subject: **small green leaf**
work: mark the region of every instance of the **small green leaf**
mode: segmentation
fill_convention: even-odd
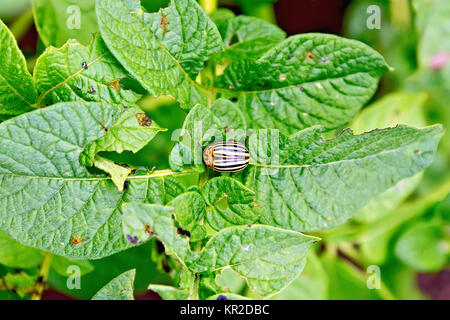
[[[148,289],[158,293],[163,300],[186,300],[189,296],[189,292],[186,290],[181,290],[170,286],[162,285],[149,285]]]
[[[120,275],[112,280],[96,293],[92,298],[92,300],[134,300],[133,292],[134,288],[134,283],[136,271],[133,269]]]
[[[264,128],[276,128],[286,135],[314,125],[322,125],[328,130],[340,127],[348,123],[375,92],[380,77],[388,68],[382,56],[371,48],[360,42],[326,34],[303,34],[290,37],[276,46],[256,61],[246,60],[233,63],[228,67],[219,82],[222,88],[222,97],[235,100],[239,108],[245,113],[250,125],[255,129]]]
[[[87,46],[94,32],[98,31],[97,21],[94,9],[94,1],[90,0],[32,0],[35,23],[41,39],[47,47],[52,46],[59,47],[65,43],[69,38],[77,39]]]
[[[302,232],[325,229],[340,225],[352,217],[373,198],[391,187],[401,180],[416,174],[428,166],[433,158],[439,141],[443,134],[443,127],[438,125],[419,129],[400,125],[395,128],[376,130],[360,135],[354,135],[348,129],[335,139],[325,141],[321,137],[321,129],[317,127],[306,129],[288,138],[273,130],[261,130],[250,137],[249,149],[254,166],[248,174],[247,186],[256,192],[256,202],[263,207],[262,223]]]
[[[222,36],[225,43],[225,52],[218,54],[218,58],[227,58],[233,60],[255,59],[260,57],[269,50],[286,38],[286,33],[277,26],[258,18],[245,16],[240,16],[227,20],[227,28],[223,31]]]
[[[202,156],[203,148],[215,140],[222,140],[224,135],[223,126],[219,119],[215,116],[211,110],[201,105],[197,105],[188,114],[184,122],[182,130],[180,133],[179,141],[172,150],[169,157],[169,161],[171,168],[175,171],[181,171],[183,168],[194,165],[196,169],[200,172],[204,170]]]
[[[18,115],[33,109],[37,99],[37,94],[33,84],[32,76],[28,72],[25,59],[17,45],[15,38],[4,23],[0,20],[0,105],[0,115],[4,120],[7,115]]]
[[[120,104],[134,104],[141,96],[123,87],[121,81],[128,78],[127,73],[107,49],[101,37],[95,36],[87,47],[72,39],[59,48],[50,47],[38,58],[34,72],[34,81],[39,94],[38,104],[42,106],[67,101],[83,101],[102,102]]]
[[[447,263],[450,252],[449,245],[444,238],[442,227],[439,223],[433,222],[422,222],[414,225],[401,235],[396,244],[395,249],[395,254],[401,261],[415,270],[423,272],[435,272],[441,270]]]
[[[8,267],[15,268],[20,268],[25,269],[35,267],[39,265],[42,261],[43,257],[40,251],[23,245],[12,239],[5,234],[0,230],[0,263]]]
[[[173,96],[178,100],[183,108],[190,108],[199,103],[205,104],[207,92],[195,82],[196,75],[210,55],[221,50],[223,46],[219,33],[214,24],[194,0],[172,1],[168,8],[154,14],[144,13],[140,6],[140,1],[128,6],[128,2],[123,0],[96,0],[96,11],[101,33],[108,47],[114,55],[121,63],[141,84],[152,96],[157,97],[162,94]]]
[[[296,278],[301,272],[305,264],[308,250],[311,244],[319,239],[318,238],[307,236],[300,233],[261,225],[255,225],[250,228],[246,227],[234,227],[222,230],[209,240],[205,246],[205,250],[212,250],[216,253],[217,259],[215,265],[215,270],[230,268],[246,279],[251,289],[260,296],[270,296],[280,291]]]
[[[104,128],[110,128],[119,116],[121,111],[117,106],[83,102],[62,103],[19,116],[0,124],[0,220],[0,228],[21,243],[64,256],[95,259],[129,248],[122,235],[120,207],[123,195],[106,176],[91,174],[79,161],[80,155],[86,146],[105,135]]]
[[[104,171],[110,175],[111,179],[118,188],[119,192],[123,192],[125,186],[125,182],[128,176],[132,172],[131,168],[127,166],[119,165],[108,159],[99,156],[95,156],[93,165],[98,168]]]
[[[206,236],[206,231],[203,225],[203,220],[205,213],[205,209],[206,205],[201,195],[197,192],[187,192],[180,195],[168,203],[168,206],[173,207],[176,219],[182,229],[190,232],[189,238],[191,242],[197,242],[203,240]]]
[[[82,276],[91,272],[94,270],[94,266],[87,260],[81,260],[68,258],[60,256],[53,256],[51,262],[51,268],[55,271],[60,275],[64,277],[71,275],[70,267],[74,266],[78,267],[80,271],[80,275]]]
[[[207,181],[202,190],[205,200],[210,207],[206,213],[206,219],[213,229],[220,230],[235,225],[246,225],[254,223],[259,219],[261,213],[257,205],[254,200],[255,196],[254,192],[246,187],[238,181],[232,178],[226,177],[217,177]]]

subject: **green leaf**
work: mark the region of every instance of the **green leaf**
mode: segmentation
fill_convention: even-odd
[[[310,249],[306,265],[301,275],[288,286],[285,290],[273,297],[275,300],[324,300],[328,298],[328,279],[320,260],[314,251]]]
[[[158,293],[163,300],[186,300],[189,296],[189,292],[186,290],[181,290],[170,286],[162,285],[149,285],[148,289]]]
[[[0,67],[0,115],[4,120],[5,115],[18,115],[33,109],[37,98],[37,94],[33,84],[32,76],[28,72],[25,59],[17,45],[15,38],[4,23],[0,19],[0,58],[1,62]]]
[[[309,128],[289,137],[280,134],[274,130],[260,130],[250,137],[249,147],[253,166],[248,174],[247,186],[256,192],[256,202],[263,207],[262,223],[298,231],[309,231],[326,229],[342,224],[352,217],[372,199],[394,185],[399,181],[416,174],[428,166],[433,158],[439,141],[443,134],[443,127],[438,125],[419,129],[401,125],[394,128],[376,130],[360,135],[354,135],[348,129],[335,139],[325,140],[321,139],[321,128],[315,127]]]
[[[69,39],[77,39],[82,43],[86,45],[90,42],[93,33],[99,30],[98,29],[94,8],[94,1],[90,0],[32,0],[35,23],[41,39],[47,47],[51,46],[60,47]]]
[[[194,0],[172,1],[168,8],[154,14],[144,13],[139,2],[135,2],[132,6],[124,0],[96,0],[96,11],[102,36],[110,50],[121,63],[141,84],[152,96],[157,97],[162,94],[174,96],[184,108],[190,108],[199,103],[206,104],[206,93],[194,80],[198,72],[210,55],[221,50],[223,46],[219,33],[214,24]]]
[[[189,239],[178,234],[177,229],[172,218],[173,208],[159,205],[138,203],[128,203],[123,206],[123,232],[127,239],[131,243],[136,244],[144,242],[154,235],[163,243],[167,254],[173,255],[182,263],[194,272],[198,273],[207,271],[211,269],[214,262],[214,257],[211,251],[203,251],[202,253],[192,252],[189,243]]]
[[[57,272],[60,275],[64,277],[71,275],[69,267],[73,266],[77,266],[80,271],[80,275],[82,276],[91,272],[94,270],[94,266],[87,260],[81,260],[68,258],[60,256],[53,256],[51,262],[51,268]]]
[[[423,272],[433,272],[440,271],[447,263],[450,252],[448,242],[445,241],[441,224],[436,222],[421,222],[414,225],[401,235],[395,246],[395,255],[404,263],[415,270]]]
[[[422,127],[426,125],[424,114],[424,105],[428,97],[426,93],[421,92],[417,93],[413,93],[404,91],[390,94],[385,96],[363,110],[352,123],[350,128],[358,134],[379,128],[392,127],[399,124],[403,124],[416,127]],[[417,174],[417,175],[401,180],[394,186],[373,199],[364,207],[358,215],[358,219],[368,222],[376,219],[388,213],[396,207],[410,195],[421,181],[422,173]]]
[[[42,106],[67,101],[93,101],[120,104],[133,104],[139,99],[139,95],[130,90],[123,88],[121,81],[128,78],[127,73],[107,49],[102,39],[95,35],[89,46],[84,46],[76,40],[71,39],[60,48],[50,47],[38,58],[34,73],[34,81],[39,94],[38,104]]]
[[[176,219],[182,229],[190,232],[189,238],[191,242],[197,242],[203,240],[206,236],[206,230],[203,225],[203,219],[205,215],[205,209],[206,205],[201,195],[197,192],[187,192],[178,196],[167,204],[168,206],[173,207]]]
[[[305,264],[308,250],[311,244],[319,239],[295,232],[262,225],[256,225],[251,227],[234,227],[222,230],[209,240],[205,246],[205,250],[213,250],[217,257],[214,270],[230,268],[246,279],[249,286],[256,294],[263,296],[269,296],[278,292],[291,283],[301,272]]]
[[[23,245],[12,239],[2,232],[0,230],[0,264],[4,265],[8,267],[25,269],[34,267],[38,266],[41,262],[43,258],[41,252],[37,250]]]
[[[169,157],[169,161],[171,168],[175,171],[180,171],[185,168],[194,165],[196,169],[200,172],[204,170],[202,158],[203,148],[212,142],[219,139],[222,140],[224,135],[223,126],[219,119],[215,116],[211,110],[201,105],[197,105],[190,111],[185,120],[179,136],[179,141],[172,150]]]
[[[348,123],[375,92],[379,78],[388,68],[382,56],[363,43],[325,34],[304,34],[290,37],[276,46],[259,59],[255,61],[248,60],[232,63],[218,82],[222,87],[222,97],[235,100],[239,108],[243,110],[252,128],[275,128],[286,134],[291,134],[308,127],[320,124],[328,130],[340,127]]]
[[[220,58],[227,58],[232,60],[249,59],[255,59],[260,57],[277,44],[286,38],[286,33],[277,26],[258,18],[245,16],[239,16],[231,19],[227,20],[227,28],[221,32],[225,45],[225,51],[217,56]]]
[[[134,300],[133,291],[135,276],[136,271],[133,269],[124,273],[123,273],[111,281],[96,293],[92,298],[92,300]]]
[[[260,215],[258,206],[254,200],[255,196],[254,192],[246,187],[238,181],[232,178],[226,177],[217,177],[207,181],[202,190],[203,195],[209,207],[206,212],[206,219],[212,228],[216,230],[220,230],[235,225],[246,225],[254,223],[259,219]]]
[[[105,128],[110,128],[119,116],[121,111],[117,106],[83,102],[59,103],[12,119],[0,124],[0,228],[21,243],[64,256],[94,259],[109,255],[130,247],[123,238],[122,232],[120,207],[123,196],[107,176],[91,174],[79,161],[80,154],[86,146],[105,135]]]

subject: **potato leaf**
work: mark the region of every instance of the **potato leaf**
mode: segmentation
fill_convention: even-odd
[[[101,33],[109,49],[120,62],[141,84],[152,95],[156,97],[162,94],[170,95],[176,98],[184,108],[190,108],[199,103],[206,103],[205,90],[199,87],[195,80],[196,75],[210,55],[223,49],[223,45],[218,30],[214,24],[194,0],[172,1],[168,8],[154,14],[144,13],[138,2],[131,4],[123,0],[96,0],[96,10]]]
[[[325,141],[321,137],[321,128],[315,127],[309,128],[289,137],[284,136],[273,130],[261,130],[250,138],[250,151],[254,166],[248,174],[248,186],[256,192],[256,202],[263,207],[264,212],[260,220],[266,224],[303,232],[330,228],[342,224],[354,215],[373,198],[394,185],[400,180],[412,176],[427,167],[432,161],[439,141],[443,134],[443,128],[438,125],[419,129],[401,125],[395,128],[376,130],[360,135],[354,135],[348,129],[335,139]]]
[[[37,94],[33,84],[32,78],[27,69],[25,58],[18,48],[15,38],[3,22],[0,20],[0,105],[0,120],[4,120],[8,116],[18,115],[33,109],[37,99]]]

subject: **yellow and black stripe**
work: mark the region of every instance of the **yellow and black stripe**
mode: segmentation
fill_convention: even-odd
[[[250,156],[248,149],[242,144],[235,141],[225,141],[221,142],[214,143],[206,147],[203,153],[203,158],[206,166],[215,171],[220,172],[230,172],[228,173],[238,172],[244,170],[247,166],[249,162]]]

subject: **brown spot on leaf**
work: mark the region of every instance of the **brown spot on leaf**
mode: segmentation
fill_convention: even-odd
[[[308,51],[305,56],[305,59],[309,61],[313,61],[314,59],[314,57],[311,51]]]
[[[137,113],[136,115],[136,119],[137,119],[140,126],[145,127],[150,127],[152,123],[152,121],[150,117],[144,113]]]
[[[74,235],[71,240],[71,244],[74,245],[80,245],[82,242],[82,238],[80,236],[76,235]]]
[[[155,235],[154,234],[153,230],[151,228],[147,223],[144,227],[144,232],[145,230],[146,235],[151,236]]]
[[[164,34],[165,34],[169,31],[169,27],[170,23],[166,16],[162,15],[160,21],[160,26]]]
[[[108,86],[108,87],[112,88],[116,90],[119,95],[120,93],[121,87],[122,87],[119,80],[115,78],[115,79],[112,80]]]

